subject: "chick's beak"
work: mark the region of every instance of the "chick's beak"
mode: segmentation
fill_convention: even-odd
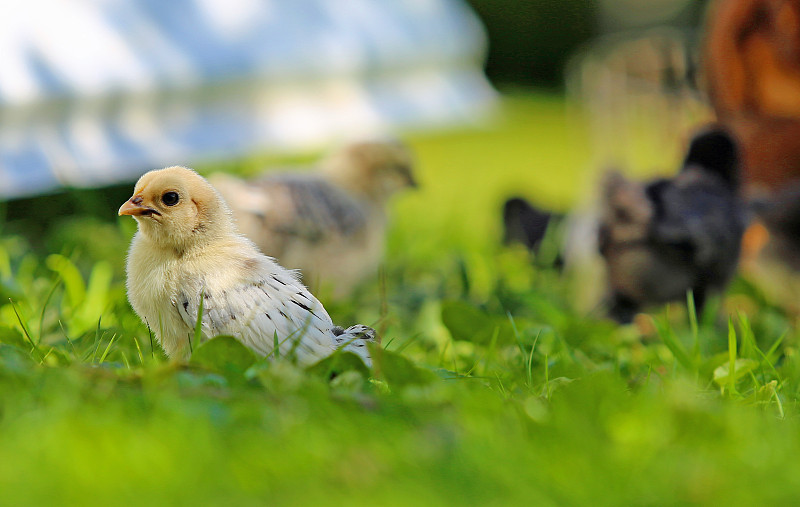
[[[158,211],[142,204],[143,200],[142,196],[134,196],[120,207],[118,214],[120,216],[126,215],[133,216],[140,216],[161,215]]]

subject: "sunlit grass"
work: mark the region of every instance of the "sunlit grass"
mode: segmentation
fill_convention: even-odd
[[[535,268],[525,252],[500,247],[500,206],[509,194],[521,194],[561,210],[582,202],[598,173],[580,116],[556,97],[535,96],[506,99],[501,116],[485,129],[410,136],[409,141],[419,158],[421,189],[395,200],[386,264],[378,278],[350,300],[326,303],[337,322],[375,324],[383,333],[385,351],[375,350],[376,368],[370,373],[346,355],[304,371],[285,358],[262,361],[228,338],[201,345],[190,364],[170,364],[126,302],[122,259],[133,228],[131,221],[80,217],[49,229],[44,251],[19,235],[0,234],[0,504],[107,504],[574,505],[709,504],[754,505],[794,502],[800,495],[799,356],[795,318],[779,304],[769,303],[755,283],[739,278],[723,300],[711,301],[702,316],[680,304],[656,310],[633,326],[619,327],[575,303],[580,284],[567,284],[552,268]],[[250,171],[262,157],[234,164],[205,168]]]

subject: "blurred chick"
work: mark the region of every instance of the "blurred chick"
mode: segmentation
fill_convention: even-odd
[[[302,270],[306,282],[332,286],[334,295],[341,297],[351,292],[354,286],[376,272],[383,253],[387,219],[385,209],[390,196],[405,188],[416,186],[412,171],[412,158],[408,149],[400,143],[392,141],[364,141],[345,146],[320,164],[318,171],[307,172],[268,174],[252,181],[245,181],[226,174],[213,174],[209,179],[231,206],[241,232],[256,243],[261,250],[275,257],[284,265]]]
[[[660,179],[644,184],[627,180],[620,173],[610,173],[605,180],[599,232],[599,248],[606,264],[611,294],[610,316],[621,322],[630,322],[639,309],[648,305],[685,300],[687,290],[692,289],[698,312],[702,309],[708,291],[723,291],[736,269],[745,222],[744,207],[738,196],[739,181],[738,172],[739,158],[736,144],[728,134],[721,130],[711,130],[693,139],[681,171],[673,179]]]
[[[203,177],[185,167],[172,167],[145,173],[136,184],[133,196],[120,207],[119,214],[134,216],[139,228],[132,241],[127,261],[127,289],[129,301],[137,313],[155,334],[168,356],[184,360],[191,354],[198,311],[202,308],[202,341],[218,335],[232,335],[261,356],[271,354],[277,339],[281,356],[295,355],[300,364],[309,365],[341,348],[357,353],[369,366],[371,360],[365,344],[376,339],[374,330],[365,326],[353,326],[345,330],[334,325],[323,306],[298,280],[294,272],[284,269],[262,253],[247,239],[237,232],[230,209],[220,195]]]

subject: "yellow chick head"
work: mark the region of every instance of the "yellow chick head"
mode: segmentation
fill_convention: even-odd
[[[413,174],[413,161],[411,151],[403,144],[395,140],[364,141],[348,144],[330,156],[323,167],[331,179],[346,189],[360,193],[373,200],[383,200],[406,187],[418,187]]]
[[[154,243],[166,249],[174,250],[181,253],[232,232],[234,228],[230,210],[214,188],[201,176],[191,169],[177,166],[145,173],[136,184],[133,196],[119,208],[119,215],[130,215],[136,219],[140,233]]]

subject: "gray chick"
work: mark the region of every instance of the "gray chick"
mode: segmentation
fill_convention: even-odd
[[[307,284],[329,286],[338,297],[348,295],[355,286],[369,276],[376,274],[383,252],[387,222],[386,207],[390,197],[404,188],[417,186],[412,171],[412,157],[408,148],[398,141],[360,141],[346,145],[321,162],[316,170],[311,171],[267,173],[249,182],[226,174],[214,174],[209,179],[230,205],[240,231],[254,242],[266,254],[277,258],[281,264],[301,271]]]
[[[606,263],[611,296],[609,313],[616,321],[629,322],[642,307],[685,299],[687,290],[692,290],[698,311],[702,309],[708,291],[723,291],[734,273],[739,259],[741,238],[746,224],[744,207],[739,197],[739,158],[737,145],[730,135],[722,130],[711,130],[696,136],[692,141],[681,171],[672,179],[659,179],[645,183],[629,181],[616,171],[608,174],[604,182],[599,232],[599,249]]]

